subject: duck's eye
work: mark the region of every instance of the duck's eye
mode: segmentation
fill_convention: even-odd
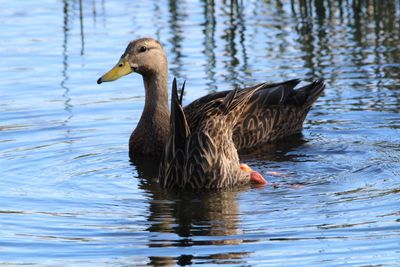
[[[121,63],[117,66],[119,67],[123,67],[124,65],[125,64]]]
[[[139,49],[139,52],[144,52],[148,49],[144,46],[141,46]]]

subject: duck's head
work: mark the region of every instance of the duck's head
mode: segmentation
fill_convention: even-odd
[[[261,186],[268,184],[267,180],[258,172],[255,171],[250,167],[246,164],[242,164],[244,163],[240,164],[240,168],[242,172],[246,173],[245,178],[246,176],[249,177],[244,179],[250,181],[250,183]]]
[[[150,38],[142,38],[130,42],[125,51],[118,62],[113,68],[98,79],[97,83],[107,82],[116,80],[123,76],[127,75],[133,72],[139,73],[143,76],[151,76],[155,74],[163,74],[167,72],[167,59],[161,44],[157,40]]]

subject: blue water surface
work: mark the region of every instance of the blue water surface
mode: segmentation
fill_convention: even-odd
[[[145,266],[204,264],[209,265],[226,264],[230,266],[400,266],[400,5],[398,1],[330,0],[291,1],[287,0],[246,1],[188,1],[68,0],[0,1],[0,266]],[[144,36],[154,37],[164,45],[170,65],[170,81],[175,75],[181,81],[187,78],[187,91],[184,102],[188,103],[207,93],[265,81],[275,82],[295,78],[307,81],[324,77],[328,86],[306,118],[303,134],[267,147],[255,154],[241,159],[280,187],[244,188],[220,192],[172,194],[161,190],[156,179],[157,168],[148,162],[130,162],[128,155],[128,138],[139,120],[144,104],[144,92],[141,78],[136,73],[112,83],[97,85],[96,79],[116,63],[129,41]],[[278,177],[269,173],[279,171]]]

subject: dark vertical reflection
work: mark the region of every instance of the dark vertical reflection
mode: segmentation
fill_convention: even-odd
[[[351,49],[351,59],[352,63],[356,66],[362,66],[368,57],[368,53],[365,53],[364,50],[367,50],[369,47],[366,36],[367,36],[370,27],[364,27],[367,25],[363,25],[363,14],[361,5],[361,1],[353,1],[349,10],[349,16],[351,19],[350,24],[354,29],[353,33],[352,38],[356,45]],[[368,73],[364,69],[359,70],[359,74],[366,78],[368,77]],[[367,23],[368,26],[368,22]]]
[[[69,5],[68,0],[64,0],[63,3],[63,17],[64,15],[63,24],[63,33],[62,56],[62,62],[63,66],[62,75],[63,78],[60,84],[60,86],[64,89],[63,98],[65,99],[64,104],[64,108],[69,115],[63,123],[64,124],[66,124],[72,117],[73,116],[72,111],[71,98],[69,97],[69,93],[70,89],[69,88],[66,84],[69,79],[68,72],[68,43],[69,21]]]
[[[237,21],[237,0],[233,0],[228,3],[224,2],[221,7],[221,11],[226,19],[223,23],[225,28],[221,37],[225,42],[225,46],[224,48],[227,58],[222,60],[225,68],[226,68],[228,75],[224,75],[224,80],[230,83],[235,87],[239,86],[240,82],[239,73],[236,67],[240,64],[240,62],[237,56],[238,53],[235,40],[236,39],[238,22]]]
[[[317,47],[315,56],[314,64],[316,64],[317,68],[313,69],[313,74],[312,72],[311,78],[316,79],[323,76],[323,71],[318,66],[324,66],[322,67],[331,66],[334,64],[334,60],[331,47],[329,46],[328,27],[328,22],[326,19],[327,15],[326,14],[327,10],[325,6],[324,0],[316,0],[314,3],[315,11],[315,15],[317,19],[314,23],[316,26],[317,42],[316,47]]]
[[[216,25],[215,8],[215,4],[214,0],[203,0],[204,10],[204,27],[203,32],[204,36],[204,40],[203,44],[204,48],[203,52],[206,58],[205,72],[209,81],[207,87],[210,93],[217,91],[216,69],[216,57],[215,52],[216,46],[215,35]]]
[[[96,17],[97,13],[96,8],[96,0],[93,0],[92,3],[92,12],[94,17]]]
[[[161,39],[161,34],[163,26],[162,19],[163,19],[161,13],[160,2],[158,1],[153,1],[153,14],[155,18],[156,22],[156,31],[155,35],[158,41],[159,40]]]
[[[224,66],[227,71],[227,75],[224,75],[224,80],[229,82],[234,87],[240,86],[245,81],[251,79],[251,73],[248,69],[248,57],[246,43],[246,19],[244,13],[245,5],[243,5],[243,1],[233,0],[226,2],[224,0],[221,10],[225,17],[225,21],[222,22],[225,28],[221,37],[225,42],[224,51],[225,49],[226,59],[222,59]]]
[[[242,53],[242,62],[241,67],[242,77],[248,80],[251,73],[248,69],[248,58],[246,44],[246,24],[247,24],[244,13],[243,14],[244,10],[245,7],[242,0],[240,0],[240,4],[236,3],[234,6],[236,9],[238,25],[239,38],[239,42]],[[236,0],[237,3],[238,0]]]
[[[182,29],[180,24],[184,18],[182,14],[180,13],[181,9],[178,5],[179,1],[175,0],[168,0],[168,9],[170,14],[168,24],[169,22],[170,32],[172,36],[169,41],[172,45],[172,60],[170,70],[173,76],[183,78],[182,75],[182,51],[181,53],[183,40],[182,33]]]
[[[79,0],[79,12],[80,28],[81,44],[81,55],[85,54],[84,53],[84,34],[83,17],[83,13],[82,0]]]
[[[309,70],[308,76],[316,77],[316,67],[313,60],[315,53],[315,47],[314,26],[312,19],[312,13],[310,3],[306,0],[302,0],[298,1],[299,8],[296,14],[300,17],[297,17],[298,22],[295,28],[298,34],[298,41],[301,45],[301,50],[304,51],[304,55],[302,58],[304,62],[304,66]]]
[[[92,3],[92,8],[93,22],[95,26],[96,24],[97,13],[96,6],[96,0],[93,0]]]
[[[374,99],[372,106],[378,109],[384,109],[387,99],[384,94],[386,88],[395,89],[399,88],[392,82],[400,80],[399,64],[400,56],[398,44],[400,40],[399,2],[394,0],[382,1],[355,0],[349,1],[315,0],[311,1],[291,1],[292,12],[297,22],[295,28],[298,35],[297,40],[303,52],[304,67],[308,70],[311,77],[319,77],[327,75],[333,81],[339,78],[356,89],[364,90],[369,87],[384,97],[378,97]],[[359,98],[359,106],[365,105],[365,99]],[[398,104],[398,94],[394,92],[393,96]],[[338,91],[338,96],[343,93]]]
[[[102,22],[104,28],[106,25],[106,13],[105,4],[105,0],[101,0],[101,8]]]

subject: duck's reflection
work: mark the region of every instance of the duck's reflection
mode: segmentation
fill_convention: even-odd
[[[132,162],[136,169],[139,175],[140,183],[139,187],[148,194],[151,200],[147,219],[150,224],[147,230],[150,232],[159,233],[159,235],[154,235],[149,241],[148,246],[153,248],[156,247],[181,247],[227,245],[237,245],[243,242],[238,229],[239,215],[239,210],[237,198],[239,191],[191,192],[168,192],[162,189],[157,182],[157,170],[158,166],[155,160],[146,160],[143,158],[135,158]],[[196,257],[186,254],[178,257],[153,257],[149,258],[152,265],[160,265],[191,264]],[[237,246],[232,252],[216,253],[207,253],[208,255],[200,258],[207,259],[219,259],[226,260],[235,259],[235,264],[249,252],[241,252]],[[165,233],[175,234],[172,238],[169,235],[166,239]]]
[[[149,208],[147,220],[149,224],[148,231],[156,234],[149,239],[148,246],[152,248],[163,247],[189,247],[210,246],[240,245],[244,242],[251,242],[251,240],[244,240],[240,228],[240,212],[238,200],[238,196],[245,188],[221,191],[205,192],[172,192],[163,190],[157,182],[158,166],[159,158],[145,158],[137,157],[132,159],[132,163],[139,177],[139,188],[144,191],[149,198]],[[239,246],[233,246],[231,252],[225,252],[226,248],[222,249],[223,253],[211,253],[207,248],[207,255],[203,256],[199,253],[195,256],[187,253],[176,257],[148,257],[151,265],[160,265],[191,264],[196,260],[221,260],[225,263],[234,260],[235,264],[245,264],[245,259],[250,252]],[[300,135],[294,136],[282,143],[267,146],[263,151],[265,156],[280,153],[287,153],[305,142]],[[253,158],[261,155],[246,154],[245,157]]]

